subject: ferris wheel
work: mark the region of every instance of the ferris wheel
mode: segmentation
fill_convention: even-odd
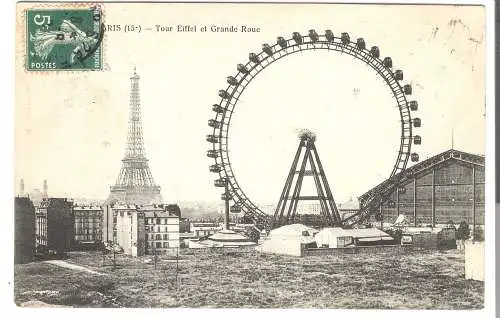
[[[206,140],[212,144],[212,149],[207,151],[207,156],[213,159],[214,163],[209,167],[210,172],[218,174],[219,178],[214,181],[214,186],[226,189],[221,196],[222,200],[229,200],[233,202],[230,211],[234,213],[243,213],[257,224],[265,224],[268,217],[257,205],[253,203],[240,186],[232,169],[228,146],[229,130],[232,116],[245,89],[258,74],[273,63],[289,55],[308,50],[326,50],[350,55],[373,69],[385,82],[391,90],[400,116],[400,143],[398,153],[392,171],[387,180],[391,181],[373,191],[369,197],[365,199],[358,213],[345,222],[350,224],[359,222],[368,216],[371,210],[370,204],[381,202],[387,194],[393,190],[406,167],[409,160],[416,162],[420,159],[418,154],[411,152],[412,144],[421,144],[422,138],[417,135],[413,135],[413,128],[422,126],[420,118],[412,118],[412,112],[418,111],[418,102],[414,100],[408,101],[407,96],[412,94],[412,85],[400,83],[404,78],[402,69],[393,69],[393,62],[390,56],[382,58],[378,46],[373,46],[368,49],[363,38],[358,38],[355,42],[351,40],[348,33],[341,33],[340,37],[335,35],[331,30],[327,30],[321,35],[314,30],[310,30],[308,35],[302,35],[298,32],[293,32],[292,37],[288,39],[279,36],[275,44],[263,44],[261,52],[249,54],[249,59],[246,63],[238,64],[236,75],[227,77],[227,89],[217,91],[221,101],[211,107],[216,117],[209,119],[208,124],[212,129],[212,133],[206,136]]]

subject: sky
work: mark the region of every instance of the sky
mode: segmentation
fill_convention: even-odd
[[[404,83],[412,83],[413,93],[409,99],[418,101],[419,109],[414,115],[422,119],[422,127],[414,131],[423,138],[423,144],[412,149],[423,159],[451,148],[452,131],[455,149],[484,155],[485,143],[485,69],[484,12],[482,7],[451,6],[236,4],[142,4],[121,3],[104,5],[105,24],[136,25],[153,28],[157,25],[243,25],[260,27],[259,33],[107,32],[103,44],[105,70],[96,72],[31,73],[24,70],[24,25],[20,9],[17,21],[16,82],[15,181],[17,190],[22,177],[27,189],[42,188],[43,180],[48,179],[49,195],[105,199],[117,177],[125,150],[128,115],[130,77],[135,65],[141,78],[140,89],[145,148],[155,182],[162,187],[162,195],[167,202],[194,201],[218,201],[221,191],[212,185],[216,175],[207,170],[213,162],[205,153],[212,146],[204,140],[210,130],[206,122],[214,116],[210,106],[220,101],[216,91],[227,87],[225,77],[236,74],[236,65],[247,61],[249,52],[259,52],[263,43],[274,43],[277,36],[289,37],[296,31],[306,34],[310,28],[320,33],[329,28],[336,34],[347,31],[352,39],[363,37],[368,47],[379,46],[382,57],[391,56],[395,68],[404,70]],[[351,57],[332,52],[309,51],[287,57],[273,64],[255,78],[242,95],[231,123],[229,146],[231,160],[238,183],[254,202],[277,202],[298,144],[297,131],[306,127],[318,134],[316,145],[336,201],[340,203],[363,193],[389,176],[399,148],[399,114],[390,90],[370,68]]]

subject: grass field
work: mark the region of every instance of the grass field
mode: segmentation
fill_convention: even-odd
[[[367,255],[320,256],[301,258],[264,254],[256,252],[234,252],[181,250],[177,271],[177,261],[166,258],[159,261],[155,269],[153,264],[145,264],[140,260],[121,255],[116,256],[116,269],[112,264],[112,256],[104,257],[98,252],[72,253],[67,262],[84,266],[107,275],[100,276],[44,263],[33,263],[15,266],[15,300],[17,304],[37,299],[46,303],[82,307],[200,307],[293,308],[346,308],[477,309],[484,307],[484,283],[464,279],[464,255],[459,251],[453,250],[445,252],[432,251],[410,252],[398,255],[386,253]]]

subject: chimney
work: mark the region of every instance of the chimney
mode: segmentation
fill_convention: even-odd
[[[48,198],[48,188],[47,181],[45,178],[43,185],[43,194],[44,198]]]
[[[20,181],[20,196],[24,196],[25,187],[24,185],[24,181],[22,178]]]

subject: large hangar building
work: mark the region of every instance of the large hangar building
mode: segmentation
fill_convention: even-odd
[[[428,225],[445,224],[451,221],[456,224],[464,221],[471,225],[484,225],[485,199],[485,156],[477,155],[451,149],[423,161],[403,171],[405,175],[398,188],[393,191],[390,196],[373,215],[378,215],[378,221],[393,223],[399,215],[405,215],[411,225]],[[359,197],[360,203],[368,196],[368,192]],[[391,182],[387,180],[383,182]]]

